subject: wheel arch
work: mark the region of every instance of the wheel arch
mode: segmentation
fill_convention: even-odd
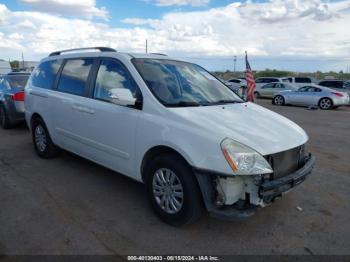
[[[185,161],[190,167],[191,165],[183,155],[179,152],[173,148],[168,146],[162,145],[157,145],[159,146],[155,146],[149,149],[144,155],[141,163],[140,170],[142,181],[145,182],[145,173],[147,166],[150,162],[155,157],[161,154],[171,153],[175,154]]]
[[[33,121],[37,119],[41,119],[45,122],[42,116],[38,113],[34,113],[31,115],[30,122],[30,126],[32,129]]]
[[[329,99],[331,102],[333,107],[334,103],[334,102],[332,98],[325,96],[323,97],[321,97],[318,101],[317,105],[319,106],[320,105],[320,101],[323,99]]]

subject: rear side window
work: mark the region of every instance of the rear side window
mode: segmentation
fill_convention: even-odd
[[[295,80],[296,83],[312,83],[311,79],[310,78],[300,77],[296,77]]]
[[[67,60],[62,71],[57,89],[57,90],[71,94],[83,96],[85,92],[85,89],[90,70],[95,59],[89,58],[72,59]]]
[[[34,86],[46,89],[52,89],[58,71],[62,63],[62,60],[51,60],[53,61],[49,61],[41,63],[35,70],[32,75],[32,79],[31,81]]]

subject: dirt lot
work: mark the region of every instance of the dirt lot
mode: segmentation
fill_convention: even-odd
[[[234,254],[350,254],[350,248],[350,157],[350,107],[332,111],[313,111],[295,107],[273,107],[268,100],[258,102],[290,118],[302,126],[310,136],[309,150],[317,157],[316,169],[306,182],[273,205],[261,210],[253,217],[244,221],[233,222],[223,221],[204,216],[198,223],[182,228],[173,228],[159,221],[153,214],[146,199],[143,186],[131,180],[81,158],[65,152],[53,160],[41,160],[34,154],[29,133],[25,126],[6,131],[0,129],[0,254],[209,254],[213,255]],[[295,207],[302,207],[301,211]]]

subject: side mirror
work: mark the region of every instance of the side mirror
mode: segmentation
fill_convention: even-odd
[[[109,90],[109,97],[111,102],[122,106],[135,106],[136,100],[137,99],[133,97],[132,93],[129,89],[121,88],[115,88]]]

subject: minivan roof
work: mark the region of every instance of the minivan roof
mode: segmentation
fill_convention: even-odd
[[[78,48],[52,52],[48,57],[43,59],[44,60],[48,60],[60,58],[64,58],[87,57],[97,57],[101,56],[114,57],[118,57],[122,56],[126,58],[149,58],[166,59],[170,59],[167,55],[159,53],[151,53],[147,54],[137,53],[117,52],[117,51],[111,48],[107,47],[90,47],[86,48]],[[87,50],[91,50],[92,51],[87,51]]]

